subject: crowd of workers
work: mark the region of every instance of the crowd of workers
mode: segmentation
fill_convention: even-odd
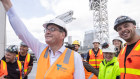
[[[1,73],[0,76],[2,76],[7,79],[28,79],[28,75],[31,71],[33,66],[33,58],[28,52],[28,47],[25,43],[21,42],[20,47],[20,51],[18,51],[18,47],[15,45],[10,45],[6,50],[5,56],[1,59],[1,63],[5,63],[6,64],[1,64],[1,69],[2,69],[0,73]]]
[[[23,41],[20,46],[20,50],[18,53],[17,46],[13,45],[9,46],[6,50],[6,54],[5,55],[0,62],[0,79],[27,79],[27,76],[31,71],[33,64],[33,60],[32,56],[28,53],[27,54],[28,48],[29,47],[34,52],[36,57],[37,57],[38,62],[37,63],[37,68],[36,79],[140,79],[140,61],[139,63],[140,55],[140,37],[136,32],[136,21],[127,16],[122,16],[118,17],[115,21],[114,29],[118,32],[119,36],[112,40],[112,44],[105,43],[99,48],[100,44],[99,40],[95,39],[94,41],[93,39],[93,49],[91,49],[85,54],[81,54],[81,56],[78,52],[78,47],[79,49],[80,45],[78,41],[74,41],[72,45],[76,45],[74,50],[69,49],[64,46],[64,40],[67,35],[67,31],[65,23],[60,19],[56,18],[45,23],[43,26],[45,30],[45,40],[46,44],[42,43],[38,40],[29,32],[24,24],[16,14],[14,10],[14,8],[10,0],[1,0],[9,18],[10,23],[17,36]],[[125,47],[123,47],[121,38],[123,39],[127,42],[126,43]]]

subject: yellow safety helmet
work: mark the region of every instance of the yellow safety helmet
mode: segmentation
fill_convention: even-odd
[[[74,40],[72,44],[75,45],[76,44],[80,46],[80,44],[76,39],[75,42]]]

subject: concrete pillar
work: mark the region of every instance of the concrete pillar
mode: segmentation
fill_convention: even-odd
[[[6,16],[5,11],[1,2],[0,0],[0,60],[4,55],[5,47],[6,37],[5,39],[6,35]]]

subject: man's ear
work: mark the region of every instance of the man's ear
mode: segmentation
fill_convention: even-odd
[[[65,37],[66,33],[64,32],[61,33],[62,39],[66,38]]]

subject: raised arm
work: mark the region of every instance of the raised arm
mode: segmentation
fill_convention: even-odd
[[[38,59],[39,54],[41,51],[39,50],[42,50],[42,46],[43,48],[45,44],[43,44],[36,39],[28,30],[24,24],[16,14],[12,5],[11,1],[9,0],[2,0],[2,3],[4,7],[7,12],[7,14],[9,18],[10,23],[12,27],[16,34],[19,38],[20,39],[30,47],[31,49],[35,54]]]

